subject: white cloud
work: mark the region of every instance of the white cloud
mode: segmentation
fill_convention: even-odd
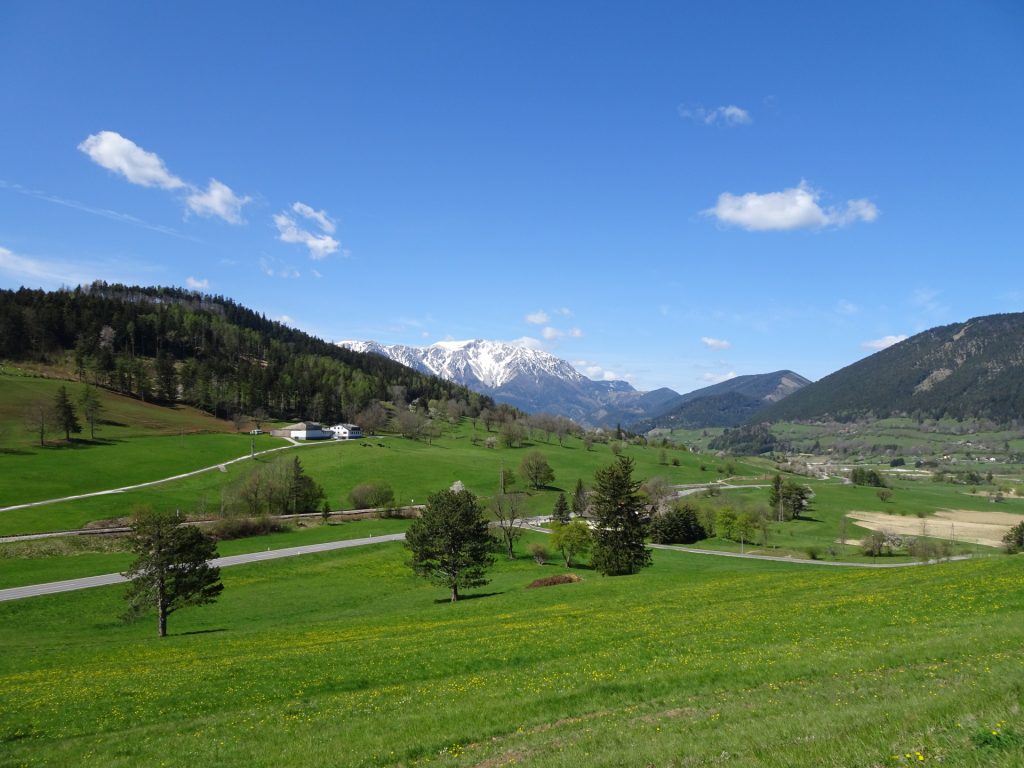
[[[229,223],[238,224],[242,223],[241,208],[251,200],[249,196],[241,197],[237,196],[228,186],[215,179],[210,179],[206,192],[195,189],[186,199],[186,203],[189,209],[199,215],[205,217],[216,216]]]
[[[528,314],[524,317],[527,323],[539,325],[543,325],[549,322],[550,316],[542,310],[538,310],[538,311]]]
[[[324,210],[316,211],[312,207],[300,202],[296,202],[291,206],[294,212],[315,222],[323,233],[317,234],[298,226],[295,220],[285,212],[274,215],[273,219],[279,233],[278,238],[283,242],[306,245],[311,259],[321,260],[340,249],[340,242],[331,236],[335,231],[335,224]],[[348,257],[348,251],[343,251],[344,255]]]
[[[841,300],[837,303],[836,310],[839,314],[846,315],[853,315],[858,313],[861,309],[855,304],[846,300]]]
[[[524,336],[510,341],[511,344],[522,347],[535,350],[544,350],[544,343],[540,340],[532,337]]]
[[[166,189],[178,189],[187,186],[184,181],[170,173],[159,156],[143,149],[130,140],[113,131],[102,131],[87,137],[77,148],[89,156],[95,163],[123,176],[132,183],[147,187],[160,187]]]
[[[763,194],[751,193],[736,195],[727,192],[720,194],[716,206],[701,212],[705,215],[713,216],[725,225],[735,225],[750,231],[789,230],[804,228],[818,229],[830,226],[842,227],[858,221],[871,222],[877,218],[879,212],[876,206],[866,199],[849,200],[842,209],[833,207],[824,209],[817,203],[821,195],[803,180],[797,187]]]
[[[294,319],[286,314],[282,314],[276,318],[277,322],[278,322],[287,326],[294,327]]]
[[[723,382],[734,378],[738,375],[733,371],[730,372],[719,374],[708,372],[704,373],[701,378],[705,382],[709,384],[714,384]]]
[[[186,280],[186,286],[191,289],[196,290],[205,289],[209,287],[209,280],[205,278],[201,280],[189,275]]]
[[[862,342],[860,346],[863,348],[877,351],[885,349],[893,345],[905,340],[909,337],[905,335],[888,335],[877,339]]]
[[[284,213],[274,215],[273,219],[279,233],[278,239],[283,242],[305,245],[308,249],[310,258],[317,260],[321,260],[338,251],[340,246],[339,241],[327,234],[316,235],[309,231],[298,227],[294,219]]]
[[[731,348],[731,342],[725,340],[708,337],[701,337],[701,341],[707,348],[717,350],[725,350]]]
[[[87,138],[77,147],[96,163],[123,176],[132,183],[148,187],[158,187],[169,190],[184,189],[190,191],[184,202],[190,211],[204,217],[216,216],[229,223],[242,224],[241,209],[252,198],[236,195],[226,184],[211,178],[205,191],[171,174],[159,156],[143,149],[130,140],[113,131],[102,131]]]
[[[573,327],[568,333],[569,336],[573,338],[582,338],[584,335],[583,330],[577,327]]]
[[[542,335],[545,340],[553,340],[564,335],[564,332],[556,328],[549,326],[547,326],[542,329]]]
[[[567,307],[562,307],[556,310],[558,314],[564,317],[571,317],[573,314],[571,310]]]
[[[683,117],[705,125],[723,124],[729,126],[748,124],[753,121],[749,111],[734,105],[721,106],[709,109],[698,105],[696,106],[679,106],[679,114]]]
[[[322,231],[331,234],[335,233],[336,227],[334,221],[327,215],[326,211],[322,210],[316,211],[312,207],[301,202],[295,202],[292,206],[292,210],[296,213],[317,223]]]

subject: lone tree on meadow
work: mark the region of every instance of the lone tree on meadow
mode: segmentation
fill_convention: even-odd
[[[563,523],[568,523],[571,516],[569,505],[564,493],[559,493],[554,505],[552,515],[553,520]]]
[[[526,481],[530,483],[535,489],[539,489],[554,480],[554,473],[542,452],[538,450],[532,450],[523,457],[520,466],[520,473]]]
[[[566,567],[571,567],[576,556],[586,554],[590,549],[592,542],[592,536],[588,525],[582,519],[575,519],[566,523],[556,523],[553,527],[553,547],[561,553]]]
[[[95,388],[87,386],[82,392],[79,398],[79,405],[83,415],[90,428],[90,439],[95,440],[95,430],[96,424],[104,408]]]
[[[415,573],[451,590],[451,602],[457,602],[460,588],[481,586],[489,582],[484,573],[493,563],[494,540],[488,532],[488,523],[475,496],[469,491],[443,490],[429,496],[421,517],[413,521],[406,534],[405,545],[411,552],[410,564]]]
[[[208,562],[217,556],[216,543],[212,538],[193,525],[180,525],[175,513],[167,511],[157,512],[149,508],[136,510],[130,536],[132,549],[139,556],[124,575],[131,583],[124,597],[129,602],[124,620],[133,620],[155,608],[158,619],[158,636],[167,636],[167,616],[182,607],[212,603],[224,589],[219,578],[219,569]]]
[[[596,523],[594,534],[594,546],[591,562],[595,569],[605,575],[623,575],[632,574],[651,564],[651,554],[644,544],[645,527],[640,514],[642,502],[638,492],[640,483],[632,479],[634,464],[632,459],[621,456],[612,464],[595,472],[595,485],[592,497],[592,510]]]

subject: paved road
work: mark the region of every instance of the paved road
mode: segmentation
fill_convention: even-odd
[[[404,540],[404,533],[385,535],[287,548],[262,551],[219,558],[212,561],[215,566],[228,567],[236,565],[324,552],[340,549]],[[96,576],[6,589],[0,590],[0,602],[121,583],[127,580],[119,573]]]

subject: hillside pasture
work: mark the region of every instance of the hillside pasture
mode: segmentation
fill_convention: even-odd
[[[0,765],[206,765],[285,768],[304,765],[456,767],[514,765],[547,767],[645,765],[762,767],[939,764],[946,766],[1009,768],[1024,761],[1020,649],[1024,636],[1024,577],[1015,557],[886,571],[827,569],[655,551],[653,567],[634,577],[603,578],[584,568],[573,570],[583,581],[547,589],[525,589],[540,576],[564,573],[560,567],[499,559],[491,583],[453,605],[442,590],[411,575],[401,545],[385,545],[224,569],[225,592],[216,604],[173,614],[168,639],[157,640],[152,622],[120,624],[122,586],[0,604],[0,741]]]

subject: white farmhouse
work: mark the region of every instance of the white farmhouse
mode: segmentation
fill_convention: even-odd
[[[352,424],[337,424],[330,427],[329,430],[332,434],[334,439],[345,440],[362,438],[363,434],[359,426]]]

